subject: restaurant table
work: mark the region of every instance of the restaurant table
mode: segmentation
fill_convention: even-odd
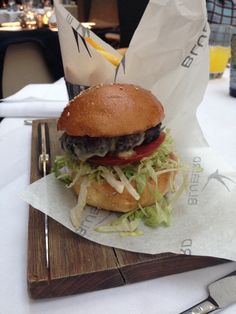
[[[35,300],[30,299],[27,292],[26,272],[27,260],[28,205],[20,199],[19,194],[29,183],[31,139],[31,126],[24,124],[24,117],[14,117],[14,110],[11,115],[8,111],[8,117],[3,119],[0,125],[0,233],[0,276],[1,280],[0,291],[0,314],[15,313],[20,314],[53,313],[60,314],[69,313],[104,314],[108,313],[119,314],[176,314],[203,300],[208,296],[207,285],[211,282],[235,270],[236,270],[236,262],[229,262],[218,265],[154,279],[119,287],[58,298]],[[218,80],[210,81],[203,101],[199,107],[197,115],[201,126],[208,141],[214,149],[220,151],[222,144],[225,158],[236,168],[235,156],[231,155],[236,149],[235,137],[230,133],[235,131],[236,103],[235,98],[230,97],[228,92],[229,86],[228,76]],[[232,305],[222,312],[226,314],[236,314],[236,305]],[[58,89],[62,86],[60,82]],[[225,131],[220,130],[227,127]]]

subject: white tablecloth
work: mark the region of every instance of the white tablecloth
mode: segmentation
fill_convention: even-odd
[[[0,259],[0,276],[1,280],[0,291],[0,314],[12,313],[27,314],[45,313],[56,314],[72,313],[101,314],[107,313],[120,314],[176,314],[197,303],[207,297],[207,284],[236,269],[236,262],[231,262],[216,266],[175,275],[165,277],[111,289],[71,296],[37,301],[32,301],[28,296],[26,282],[27,250],[27,239],[28,205],[19,199],[19,193],[29,182],[30,149],[31,137],[31,127],[24,125],[24,118],[5,118],[0,124],[0,210],[0,246],[1,250]],[[236,150],[235,133],[236,99],[228,96],[228,77],[220,80],[210,82],[205,98],[198,111],[198,118],[210,144],[219,152],[223,144],[223,155],[236,166],[235,157],[231,152]],[[236,305],[235,304],[222,312],[226,314],[236,314]],[[234,130],[234,136],[231,135]]]

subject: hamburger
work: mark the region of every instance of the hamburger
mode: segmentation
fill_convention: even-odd
[[[164,108],[158,99],[149,91],[137,85],[112,83],[94,86],[84,91],[74,98],[63,111],[57,123],[58,130],[64,132],[60,138],[61,146],[65,154],[56,158],[54,166],[54,171],[57,178],[65,183],[68,188],[72,188],[78,196],[78,204],[71,212],[71,220],[75,227],[79,228],[82,212],[86,204],[95,207],[106,210],[124,213],[108,225],[100,227],[98,231],[110,231],[135,232],[141,219],[152,228],[162,224],[169,224],[170,220],[172,201],[169,201],[168,194],[175,193],[175,177],[180,168],[178,158],[174,151],[174,144],[168,129],[163,128],[162,124],[164,117]]]

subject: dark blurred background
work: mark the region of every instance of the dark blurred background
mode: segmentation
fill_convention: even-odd
[[[133,34],[137,27],[144,12],[149,0],[78,0],[77,4],[78,6],[78,17],[80,21],[88,21],[97,23],[93,30],[93,31],[103,39],[112,44],[115,48],[119,48],[128,47],[133,35]]]

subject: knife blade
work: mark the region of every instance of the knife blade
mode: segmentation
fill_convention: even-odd
[[[42,122],[38,124],[38,169],[41,174],[43,177],[47,175],[50,171],[50,144],[49,131],[48,124],[43,122]],[[45,213],[44,220],[45,244],[45,254],[46,266],[49,271],[49,242],[48,221],[48,217]]]
[[[223,309],[236,302],[236,270],[226,276],[219,279],[213,282],[208,285],[208,289],[209,295],[207,299],[199,303],[185,311],[179,314],[205,314],[221,309]]]

